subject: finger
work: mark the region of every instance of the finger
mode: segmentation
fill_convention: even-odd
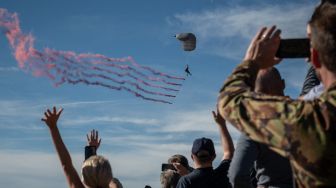
[[[60,116],[64,109],[62,108],[60,108],[57,113],[57,116]],[[56,110],[56,109],[55,108],[55,110]],[[55,112],[56,114],[56,111]]]
[[[179,171],[180,164],[178,163],[172,163],[175,168],[175,169]]]
[[[47,108],[47,112],[49,116],[52,116],[52,114],[50,110],[48,109]]]
[[[53,107],[53,114],[57,114],[56,111],[56,107],[54,105]]]
[[[90,142],[90,139],[88,134],[86,134],[87,138],[87,141]]]
[[[261,36],[265,39],[269,39],[276,28],[276,27],[274,24],[271,28],[267,29],[263,35]]]
[[[95,135],[96,137],[96,141],[98,138],[98,131],[97,130]]]
[[[100,146],[101,140],[102,139],[99,139],[97,148]]]
[[[254,42],[255,41],[261,38],[266,30],[268,28],[266,27],[262,27],[259,31],[255,36],[252,41]]]
[[[93,135],[93,139],[96,140],[96,130],[94,128],[92,134]]]
[[[277,29],[273,34],[271,38],[271,39],[280,38],[281,30],[279,29]]]
[[[41,122],[42,121],[46,122],[47,120],[45,118],[41,118]]]
[[[47,120],[49,117],[49,116],[46,111],[44,114]]]
[[[90,139],[93,140],[94,139],[93,134],[94,136],[94,128],[91,132]]]

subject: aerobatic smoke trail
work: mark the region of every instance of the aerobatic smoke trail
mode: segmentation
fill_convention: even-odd
[[[45,48],[42,52],[34,48],[34,36],[22,33],[19,23],[18,17],[16,13],[11,13],[4,9],[0,8],[0,28],[2,28],[8,40],[10,45],[13,50],[13,54],[18,63],[19,68],[32,73],[35,76],[42,77],[47,77],[53,81],[56,87],[64,83],[74,84],[83,83],[87,85],[91,85],[103,87],[115,90],[123,90],[131,93],[137,97],[151,101],[172,104],[168,99],[175,97],[174,93],[178,92],[182,82],[185,78],[170,75],[156,70],[150,67],[138,64],[132,57],[118,58],[112,58],[99,54],[82,53],[80,54],[70,51],[61,51]]]

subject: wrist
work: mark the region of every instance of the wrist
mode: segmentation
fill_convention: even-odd
[[[85,147],[94,148],[96,151],[97,147],[97,146],[92,145],[88,145]]]
[[[258,62],[259,61],[253,60],[248,60],[244,62],[247,62],[251,69],[255,70],[257,73],[261,68],[261,67]]]
[[[59,128],[57,128],[57,124],[52,124],[54,125],[48,125],[50,131],[55,131]]]

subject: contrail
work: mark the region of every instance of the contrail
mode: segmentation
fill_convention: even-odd
[[[11,13],[4,9],[0,8],[0,26],[6,36],[13,51],[13,54],[18,63],[18,67],[23,70],[30,72],[35,76],[40,77],[46,77],[53,81],[54,85],[58,86],[65,83],[72,84],[76,84],[80,83],[93,86],[97,86],[115,90],[126,91],[139,98],[150,101],[163,103],[172,104],[171,99],[174,98],[182,85],[182,81],[186,78],[163,73],[148,66],[139,65],[132,57],[116,58],[108,57],[101,54],[81,53],[76,53],[72,51],[62,51],[46,48],[41,51],[34,48],[34,37],[30,34],[24,34],[21,30],[18,17],[16,13]]]

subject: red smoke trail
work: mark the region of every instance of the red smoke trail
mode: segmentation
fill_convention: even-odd
[[[16,13],[10,13],[5,9],[0,9],[0,26],[3,30],[13,50],[13,54],[17,61],[20,68],[26,71],[30,71],[33,75],[38,77],[45,76],[52,80],[56,86],[66,83],[73,84],[83,83],[87,85],[91,85],[103,87],[115,90],[123,90],[131,93],[137,97],[151,101],[172,104],[167,99],[175,97],[174,93],[178,92],[181,83],[185,78],[170,75],[156,70],[150,67],[141,65],[135,62],[132,57],[118,58],[113,58],[98,54],[94,54],[84,53],[80,54],[70,51],[59,51],[46,48],[42,51],[39,51],[34,48],[34,39],[32,35],[22,33],[19,23],[18,17]],[[164,97],[162,99],[156,97]]]

